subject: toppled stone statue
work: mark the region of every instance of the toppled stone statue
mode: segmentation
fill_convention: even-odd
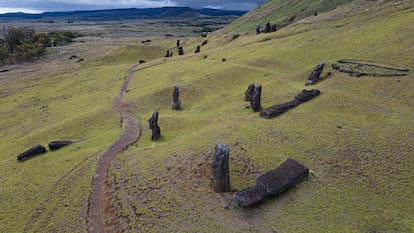
[[[254,111],[254,112],[258,112],[262,109],[261,104],[261,98],[262,86],[259,84],[257,84],[252,95],[250,99],[250,103],[251,107]]]
[[[195,52],[193,53],[200,53],[201,51],[201,46],[197,46]]]
[[[184,55],[184,51],[182,46],[181,45],[178,49],[178,53],[180,56]]]
[[[180,94],[180,89],[179,85],[175,85],[174,87],[173,96],[172,94],[173,98],[173,102],[172,109],[175,110],[180,110],[181,108],[181,102],[179,98]]]
[[[215,147],[214,155],[213,159],[211,163],[212,175],[212,187],[214,191],[218,193],[223,192],[229,192],[230,190],[230,186],[229,163],[229,149],[227,145],[223,144],[217,144]]]
[[[277,195],[285,191],[298,183],[308,176],[309,170],[306,166],[302,164],[298,161],[292,158],[288,158],[285,162],[275,169],[272,170],[261,176],[256,179],[256,186],[247,188],[236,193],[233,197],[240,207],[247,207],[252,206],[266,199],[271,195]]]
[[[148,121],[149,123],[149,127],[152,131],[152,135],[151,139],[154,141],[155,141],[159,140],[161,136],[160,127],[158,125],[158,113],[157,111],[153,113],[151,118]]]
[[[248,87],[244,94],[245,94],[245,101],[250,101],[255,89],[255,87],[254,83],[251,83]]]
[[[322,61],[321,63],[317,65],[309,76],[305,85],[308,86],[308,85],[312,85],[319,81],[320,80],[320,76],[322,72],[325,65],[324,61],[323,63]]]
[[[257,25],[256,26],[256,34],[260,34],[261,32],[261,25],[259,24]]]
[[[48,145],[51,151],[59,149],[63,147],[71,144],[75,142],[72,141],[53,141],[48,144]]]
[[[295,96],[294,100],[293,100],[289,102],[276,105],[273,106],[266,109],[261,110],[259,115],[263,118],[269,119],[277,116],[301,104],[310,100],[319,95],[320,95],[320,91],[316,89],[311,89],[313,90],[302,90],[299,94]]]
[[[17,156],[17,159],[20,163],[21,162],[31,157],[41,154],[46,153],[46,148],[44,146],[40,145],[37,145],[33,147]]]

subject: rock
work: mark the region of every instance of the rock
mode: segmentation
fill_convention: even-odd
[[[200,53],[201,49],[201,46],[197,46],[195,52],[193,53]]]
[[[214,191],[218,193],[225,192],[229,192],[230,190],[230,186],[229,163],[229,149],[227,145],[223,144],[217,144],[215,147],[214,155],[213,159],[211,163],[212,177],[212,187]]]
[[[183,47],[180,46],[178,49],[178,52],[180,56],[184,55],[184,52]]]
[[[63,147],[71,144],[75,142],[72,141],[53,141],[48,144],[48,145],[51,151],[59,149]]]
[[[252,109],[256,112],[258,112],[262,109],[261,104],[261,98],[262,86],[259,84],[257,84],[253,93],[250,99],[250,104]]]
[[[248,87],[244,94],[245,94],[245,101],[250,101],[255,89],[255,87],[254,83],[251,83]]]
[[[20,163],[21,162],[31,157],[41,154],[46,153],[46,148],[44,146],[40,145],[37,145],[33,147],[17,156],[17,159]]]
[[[321,63],[317,65],[309,76],[305,85],[311,85],[319,81],[320,77],[320,76],[325,65],[324,61],[323,63],[322,61]]]
[[[316,89],[311,89],[313,90],[302,90],[302,92],[295,96],[294,100],[293,100],[289,102],[276,105],[273,106],[266,109],[261,110],[259,114],[262,118],[269,119],[277,116],[297,106],[314,98],[319,95],[320,95],[320,91]]]
[[[233,198],[239,206],[243,207],[247,207],[252,206],[259,203],[263,201],[272,195],[276,195],[280,194],[301,181],[308,176],[309,170],[307,167],[296,160],[292,158],[288,158],[285,162],[275,169],[272,170],[257,178],[256,181],[256,186],[247,188],[240,191],[236,192]]]
[[[155,141],[159,140],[161,136],[160,127],[158,125],[158,113],[157,111],[153,113],[151,118],[148,121],[149,123],[149,127],[152,131],[152,135],[151,139],[154,141]]]
[[[180,110],[181,108],[181,102],[179,98],[180,94],[180,89],[179,85],[175,85],[174,87],[173,96],[172,94],[173,98],[173,102],[172,109],[175,110]]]

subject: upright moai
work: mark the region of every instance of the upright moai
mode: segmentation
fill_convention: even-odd
[[[201,46],[198,45],[196,48],[195,52],[193,53],[200,53],[201,49]]]
[[[179,48],[180,46],[180,42],[179,38],[176,42],[176,47]]]
[[[257,84],[255,88],[254,92],[250,100],[250,102],[251,108],[255,111],[253,112],[258,112],[262,109],[261,104],[261,98],[262,86],[259,84]]]
[[[256,26],[256,34],[260,34],[261,33],[260,29],[261,31],[261,25],[259,24],[257,25]]]
[[[267,33],[271,32],[271,25],[268,21],[268,23],[266,23],[265,28],[265,33]]]
[[[250,101],[255,89],[255,87],[254,83],[251,83],[248,87],[244,94],[245,94],[245,101]]]
[[[170,57],[170,51],[168,50],[167,49],[165,57],[167,58]]]
[[[174,87],[173,96],[172,94],[173,98],[173,102],[172,109],[175,110],[180,110],[181,108],[181,102],[179,98],[180,94],[180,89],[179,85],[175,85]]]
[[[271,30],[269,31],[273,32],[276,32],[277,30],[277,25],[276,24],[272,24],[271,26]]]
[[[178,52],[180,56],[184,55],[184,51],[182,46],[181,45],[178,49]]]
[[[160,139],[161,135],[160,128],[158,124],[158,113],[156,110],[152,115],[152,117],[148,120],[149,124],[149,127],[152,131],[152,135],[151,139],[154,141],[156,141]]]
[[[229,192],[230,190],[230,186],[229,163],[229,149],[227,145],[223,144],[216,144],[213,159],[211,163],[212,175],[212,187],[214,191],[218,193],[225,192]]]

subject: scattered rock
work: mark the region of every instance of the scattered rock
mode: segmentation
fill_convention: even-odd
[[[305,85],[308,86],[308,85],[312,85],[319,81],[320,80],[320,76],[322,72],[325,65],[324,61],[323,63],[322,61],[321,63],[317,65],[309,76]]]
[[[262,86],[259,84],[257,84],[252,95],[250,99],[250,103],[251,107],[254,111],[254,112],[258,112],[262,109],[261,104],[261,98]]]
[[[159,140],[161,136],[160,127],[158,125],[158,113],[157,111],[153,113],[151,118],[148,121],[149,123],[149,127],[152,131],[152,135],[151,139],[154,141],[155,141]]]
[[[72,141],[53,141],[48,144],[48,145],[51,151],[59,149],[63,147],[71,144],[75,142]]]
[[[247,207],[252,206],[261,202],[266,199],[271,195],[277,195],[285,191],[291,187],[297,184],[301,181],[308,176],[309,170],[306,166],[302,164],[298,161],[292,158],[288,158],[285,162],[278,167],[257,178],[256,182],[256,186],[247,188],[236,193],[233,197],[240,207]]]
[[[214,191],[218,193],[225,192],[229,192],[230,190],[230,186],[229,163],[229,149],[227,145],[223,144],[216,144],[213,159],[211,163],[212,175],[212,187]]]
[[[37,145],[33,147],[17,156],[17,159],[20,163],[21,162],[31,157],[41,154],[46,153],[46,148],[44,146],[40,145]]]
[[[301,104],[310,100],[319,95],[320,95],[320,91],[316,89],[311,89],[313,90],[302,90],[302,92],[295,96],[294,100],[291,101],[286,103],[275,105],[269,108],[262,110],[261,110],[259,115],[263,118],[268,119],[275,117]]]

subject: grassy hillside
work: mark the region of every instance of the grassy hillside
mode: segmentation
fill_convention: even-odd
[[[302,6],[309,6],[309,13],[313,15],[314,6],[326,9],[325,13],[300,20],[272,34],[243,35],[233,40],[226,31],[250,31],[248,23],[230,28],[209,36],[200,54],[191,53],[204,38],[182,39],[187,56],[162,58],[166,48],[175,48],[175,40],[153,40],[150,46],[128,46],[45,75],[42,71],[14,73],[0,76],[0,147],[2,151],[0,155],[0,232],[85,232],[87,228],[88,199],[97,159],[117,138],[121,131],[118,112],[111,110],[112,99],[117,95],[129,67],[140,59],[149,60],[136,71],[125,96],[129,110],[140,120],[143,130],[139,141],[130,147],[111,164],[108,178],[117,211],[113,212],[126,232],[414,232],[414,174],[414,134],[414,74],[411,70],[406,77],[351,77],[329,67],[339,59],[365,60],[398,67],[414,68],[414,4],[410,0],[392,1],[377,1],[359,0],[339,6],[347,1],[330,1],[336,5],[326,5],[328,1],[284,1],[290,4],[283,9],[280,1],[269,1],[256,11],[270,11],[278,7],[285,14],[271,16],[283,20]],[[293,157],[311,168],[310,177],[285,193],[251,209],[240,209],[230,197],[234,192],[254,184],[257,176],[279,165],[289,157]],[[312,87],[322,91],[319,97],[271,120],[262,119],[248,108],[248,103],[243,101],[243,93],[251,82],[263,85],[262,106],[266,107],[291,100],[304,86],[307,76],[321,60],[328,64],[322,75],[323,81]],[[230,148],[231,194],[215,194],[210,188],[210,162],[215,143],[227,143]],[[83,141],[56,152],[51,152],[18,164],[15,156],[36,143],[47,144],[50,140],[79,139]],[[147,120],[154,111],[158,111],[162,137],[159,142],[152,142]],[[181,85],[183,111],[171,111],[173,84]],[[267,21],[267,14],[259,13],[251,23],[253,29],[260,20]],[[93,48],[94,44],[86,44],[87,49]]]

